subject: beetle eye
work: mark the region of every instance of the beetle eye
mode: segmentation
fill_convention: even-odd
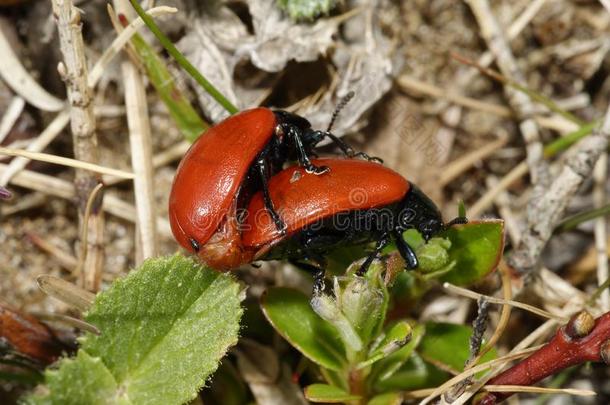
[[[196,253],[200,250],[200,246],[198,242],[195,239],[191,238],[189,240],[191,246]]]

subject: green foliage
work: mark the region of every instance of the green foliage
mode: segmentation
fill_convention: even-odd
[[[130,0],[130,2],[136,12],[144,22],[149,29],[155,36],[166,50],[193,79],[213,98],[228,112],[231,114],[238,112],[238,109],[203,76],[174,45],[171,41],[160,29],[152,17],[147,14],[137,0]]]
[[[445,231],[441,236],[445,237],[451,241],[451,246],[448,252],[448,261],[455,261],[456,265],[448,273],[441,276],[440,280],[463,286],[470,285],[480,280],[490,272],[495,269],[502,255],[504,244],[504,222],[500,220],[486,220],[484,221],[474,221],[464,225],[453,226]]]
[[[441,363],[456,371],[462,371],[469,356],[469,340],[472,333],[472,328],[462,325],[446,323],[440,323],[430,322],[425,324],[425,334],[418,348],[418,352],[423,358]],[[491,360],[498,356],[494,348],[483,356],[482,360],[483,362]]]
[[[382,405],[400,403],[401,391],[437,386],[449,378],[449,374],[433,365],[443,364],[454,370],[461,370],[469,356],[469,340],[473,330],[466,326],[434,323],[416,324],[410,319],[396,319],[386,323],[391,295],[388,289],[396,278],[387,274],[398,271],[388,269],[395,262],[389,258],[387,262],[375,261],[364,277],[355,276],[356,263],[349,267],[343,276],[333,277],[332,294],[314,295],[309,303],[305,294],[286,288],[271,288],[260,304],[265,314],[275,329],[303,354],[319,366],[327,384],[313,384],[306,388],[305,395],[310,401],[331,403],[361,400],[369,403]],[[406,231],[404,237],[415,250],[420,262],[419,268],[409,272],[402,271],[402,262],[400,272],[410,278],[412,286],[407,288],[419,292],[411,297],[419,297],[440,279],[463,285],[477,282],[496,267],[503,248],[503,221],[485,221],[452,227],[426,243],[418,232]],[[333,257],[336,266],[350,256],[344,253]],[[492,349],[483,359],[495,358],[496,352]],[[390,247],[383,251],[391,256],[396,253]]]
[[[338,2],[335,0],[278,0],[278,6],[282,9],[294,20],[311,20],[321,15],[325,15],[335,8]]]
[[[60,361],[58,369],[46,371],[45,376],[48,394],[28,398],[31,403],[63,403],[169,404],[181,404],[193,398],[229,348],[237,342],[241,313],[240,303],[243,294],[239,285],[229,275],[217,273],[179,255],[170,257],[148,260],[138,269],[123,279],[115,281],[108,290],[98,295],[86,319],[101,331],[100,335],[86,334],[81,340],[81,346],[76,357]]]
[[[338,371],[342,369],[345,356],[345,348],[337,331],[314,312],[309,304],[308,296],[296,290],[287,288],[270,288],[261,301],[263,311],[268,320],[279,333],[305,356],[315,363],[330,370]]]
[[[165,63],[158,54],[137,32],[132,38],[131,41],[146,70],[146,73],[160,98],[169,110],[170,115],[185,138],[190,142],[194,141],[209,127],[194,109],[188,100],[177,86],[173,77],[168,70]]]
[[[334,386],[326,384],[312,384],[305,388],[304,393],[306,398],[312,402],[333,403],[342,403],[359,400],[362,397],[355,395],[351,395],[343,390]]]

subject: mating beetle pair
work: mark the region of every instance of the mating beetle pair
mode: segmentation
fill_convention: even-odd
[[[432,201],[401,175],[375,162],[364,154],[359,154],[328,131],[315,131],[305,118],[282,111],[257,108],[233,115],[210,129],[193,144],[179,165],[172,188],[169,207],[170,223],[175,237],[184,248],[196,254],[208,265],[219,270],[228,270],[255,260],[287,259],[297,262],[304,259],[316,259],[338,245],[364,243],[377,240],[376,248],[363,264],[360,273],[364,273],[372,261],[393,237],[409,268],[417,268],[417,259],[413,249],[403,240],[402,231],[411,228],[418,229],[427,240],[445,227],[440,213]],[[330,138],[348,158],[310,160],[315,154],[313,148],[325,138]],[[282,165],[296,159],[300,165],[282,169]],[[350,159],[358,155],[367,159]]]

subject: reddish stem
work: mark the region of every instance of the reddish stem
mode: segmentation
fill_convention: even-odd
[[[561,327],[547,344],[514,366],[488,381],[488,385],[515,385],[530,386],[547,377],[569,367],[589,361],[597,362],[608,361],[608,352],[610,348],[610,311],[598,318],[588,327],[584,327],[578,322],[582,321],[576,317],[570,320],[567,325]],[[477,404],[482,405],[490,405],[495,404],[509,397],[513,393],[487,393]],[[578,335],[585,336],[578,339]]]

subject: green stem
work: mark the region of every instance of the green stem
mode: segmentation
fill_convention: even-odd
[[[540,93],[535,92],[526,87],[521,85],[518,83],[508,79],[508,84],[518,90],[524,93],[529,97],[536,102],[545,106],[551,111],[556,113],[568,120],[579,125],[585,124],[585,122],[581,120],[566,110],[561,108],[551,99],[545,96]]]
[[[596,120],[584,125],[573,132],[567,135],[556,140],[548,145],[544,147],[544,156],[547,158],[552,157],[561,152],[567,149],[574,144],[583,138],[588,135],[600,124],[601,120]]]
[[[608,278],[602,283],[590,297],[587,302],[588,305],[593,305],[601,295],[604,291],[610,287],[610,278]]]
[[[559,223],[555,229],[554,233],[560,233],[572,230],[582,223],[589,221],[596,218],[604,216],[610,214],[610,204],[607,204],[601,207],[581,212],[566,219]]]
[[[139,16],[167,51],[180,65],[188,73],[204,88],[206,92],[210,95],[231,114],[238,112],[237,108],[218,90],[200,73],[172,43],[169,39],[159,28],[154,21],[142,8],[136,0],[130,0],[130,2]]]

